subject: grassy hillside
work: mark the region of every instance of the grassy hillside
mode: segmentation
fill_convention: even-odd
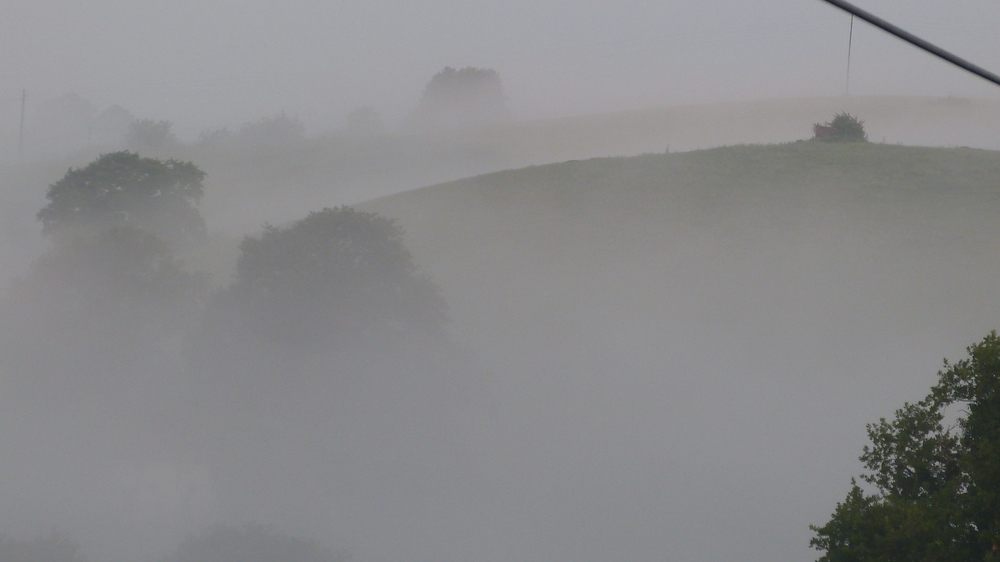
[[[698,559],[696,552],[740,551],[740,560],[808,559],[808,523],[824,521],[844,492],[864,440],[864,425],[923,395],[944,357],[959,358],[963,349],[1000,324],[1000,220],[1000,153],[966,148],[918,148],[879,144],[832,145],[799,142],[772,146],[735,146],[685,153],[575,161],[491,174],[394,195],[363,206],[399,220],[417,262],[441,285],[452,312],[454,334],[487,361],[493,373],[481,423],[493,432],[480,451],[483,471],[526,495],[510,499],[510,508],[532,520],[571,521],[581,529],[580,556],[600,548],[603,536],[621,532],[650,552]],[[647,525],[622,527],[613,514],[623,510],[644,513]],[[544,543],[547,531],[524,528],[522,539]]]
[[[296,220],[311,210],[346,203],[351,204],[421,186],[489,172],[574,159],[671,151],[675,152],[742,143],[781,143],[810,137],[812,124],[829,120],[836,112],[847,111],[864,119],[872,141],[912,145],[955,146],[1000,149],[1000,102],[992,100],[888,96],[767,100],[673,107],[520,122],[500,127],[439,132],[422,136],[392,134],[374,137],[354,137],[336,132],[313,138],[259,138],[252,144],[198,143],[173,147],[151,156],[192,160],[208,173],[206,197],[201,207],[213,231],[239,236],[267,222],[275,224]],[[4,188],[5,225],[27,216],[28,227],[47,186],[72,167],[81,167],[114,147],[93,146],[64,157],[0,167],[0,183]],[[4,232],[21,237],[22,232]]]
[[[856,245],[860,255],[873,250],[864,244],[897,245],[899,250],[937,249],[954,258],[992,250],[991,238],[1000,228],[991,217],[1000,202],[1000,156],[996,152],[963,148],[926,148],[873,144],[833,145],[799,142],[772,146],[746,145],[676,154],[590,159],[496,173],[399,194],[364,205],[401,221],[417,259],[449,290],[479,267],[489,270],[481,281],[485,283],[500,266],[535,266],[549,273],[561,268],[588,270],[615,263],[663,264],[674,258],[670,253],[688,245],[721,244],[727,252],[770,248],[769,244],[819,250]],[[514,279],[502,275],[494,283],[506,284]]]

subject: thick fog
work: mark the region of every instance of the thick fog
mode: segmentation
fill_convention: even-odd
[[[0,27],[0,234],[0,555],[47,560],[194,562],[237,559],[301,561],[811,560],[809,524],[823,524],[858,473],[866,426],[925,393],[939,368],[997,325],[1000,90],[855,21],[849,82],[846,62],[850,17],[821,2],[525,3],[113,2],[12,2]],[[1000,8],[986,1],[934,2],[872,1],[864,7],[994,71],[1000,55],[991,24]],[[814,128],[842,111],[862,118],[870,144],[809,141]]]
[[[495,68],[504,78],[514,116],[525,119],[692,103],[844,94],[849,16],[820,1],[741,2],[736,0],[655,2],[390,2],[340,3],[293,1],[136,3],[114,0],[95,4],[48,0],[37,2],[8,1],[0,34],[5,59],[0,84],[4,150],[16,139],[20,96],[26,89],[30,109],[71,91],[102,109],[117,104],[144,118],[173,120],[182,139],[194,140],[203,130],[236,126],[255,118],[280,112],[307,117],[311,133],[339,127],[349,111],[369,104],[394,121],[404,116],[430,76],[445,66]],[[993,89],[863,23],[855,26],[851,93],[858,95],[912,94],[997,97]],[[987,68],[1000,55],[991,34],[1000,9],[989,0],[962,0],[945,4],[929,1],[873,0],[864,7]]]

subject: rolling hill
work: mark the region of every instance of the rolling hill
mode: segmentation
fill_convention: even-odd
[[[943,357],[960,358],[963,349],[1000,324],[1000,244],[1000,154],[988,150],[797,142],[778,145],[739,145],[691,152],[582,160],[495,173],[393,195],[361,206],[399,220],[417,262],[440,286],[451,308],[454,337],[478,354],[492,371],[480,408],[477,451],[480,470],[507,493],[500,512],[527,522],[515,531],[525,560],[555,548],[568,559],[653,558],[708,559],[706,553],[739,552],[740,560],[791,560],[809,557],[807,524],[824,521],[859,468],[865,425],[924,395]]]

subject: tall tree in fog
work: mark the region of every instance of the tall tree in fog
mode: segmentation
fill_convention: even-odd
[[[177,454],[179,424],[187,399],[181,386],[184,380],[183,344],[189,326],[196,325],[208,281],[184,268],[167,239],[185,245],[204,235],[204,224],[194,204],[201,195],[203,173],[192,164],[141,158],[134,153],[107,154],[83,169],[71,170],[49,189],[49,203],[38,215],[53,244],[24,277],[12,284],[0,306],[0,328],[4,336],[0,349],[0,409],[24,424],[13,437],[22,449],[18,457],[9,459],[10,472],[47,483],[44,489],[14,479],[0,490],[0,505],[25,505],[29,517],[54,517],[72,504],[80,509],[61,519],[73,528],[127,528],[142,502],[132,503],[122,479],[122,468],[149,455]],[[60,459],[56,462],[36,462],[44,458]]]
[[[450,347],[445,336],[446,309],[435,284],[420,274],[403,242],[401,229],[386,217],[345,207],[317,211],[286,227],[267,226],[261,235],[248,237],[241,243],[235,283],[213,296],[205,312],[204,326],[192,342],[192,381],[203,440],[212,440],[211,462],[220,477],[216,491],[220,509],[235,516],[253,509],[272,514],[271,523],[302,519],[304,513],[315,513],[318,522],[328,517],[335,498],[354,497],[363,504],[386,501],[405,502],[420,466],[434,463],[433,477],[421,471],[421,489],[432,489],[453,477],[452,466],[436,466],[436,459],[456,458],[452,448],[459,425],[454,419],[465,405],[462,393],[469,370],[463,356]],[[297,482],[295,487],[276,487],[278,480]]]
[[[50,186],[46,196],[50,203],[36,215],[42,223],[44,234],[56,236],[71,236],[81,229],[90,230],[106,228],[112,226],[131,226],[145,230],[167,241],[175,248],[185,248],[203,240],[206,235],[205,223],[196,207],[204,192],[202,182],[206,174],[192,163],[141,157],[135,152],[115,152],[102,156],[82,169],[70,169],[63,178]]]
[[[875,490],[869,494],[854,482],[849,493],[825,525],[811,527],[817,535],[810,544],[825,553],[820,562],[937,560],[958,562],[996,560],[1000,555],[1000,339],[995,331],[978,344],[968,348],[969,358],[946,366],[927,398],[915,404],[904,404],[891,422],[884,419],[867,427],[871,445],[865,447],[861,458],[868,472],[861,478]],[[947,414],[957,415],[957,422],[946,421]]]
[[[451,67],[446,67],[431,78],[424,90],[418,105],[410,117],[410,126],[420,129],[446,129],[488,125],[506,122],[511,119],[499,73],[492,69],[468,67],[457,70]]]
[[[297,349],[326,349],[363,338],[409,334],[437,338],[443,334],[446,318],[445,307],[435,285],[417,272],[411,255],[402,242],[402,231],[390,219],[344,206],[315,212],[286,228],[266,226],[261,237],[246,237],[240,247],[236,282],[215,297],[209,315],[214,335],[229,332],[229,339],[259,344],[282,345]]]

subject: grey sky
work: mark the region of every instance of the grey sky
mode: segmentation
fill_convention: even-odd
[[[0,114],[5,124],[16,116],[22,88],[36,101],[75,91],[101,108],[116,102],[141,117],[173,120],[182,138],[192,138],[205,129],[239,124],[283,111],[301,116],[313,132],[337,126],[349,110],[371,104],[393,119],[413,105],[427,79],[445,65],[490,67],[500,71],[516,116],[528,118],[727,100],[842,94],[849,16],[818,0],[618,1],[503,1],[461,2],[453,0],[334,2],[311,0],[216,0],[128,1],[6,0],[0,35],[4,61],[0,79]],[[998,96],[994,87],[936,60],[865,24],[856,25],[852,93]],[[989,69],[1000,65],[1000,46],[991,33],[1000,17],[1000,5],[988,0],[867,0],[862,6]]]

